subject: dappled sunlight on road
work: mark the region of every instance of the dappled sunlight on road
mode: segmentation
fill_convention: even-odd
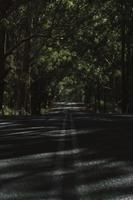
[[[132,122],[125,117],[122,118],[122,125],[121,122],[121,117],[109,115],[105,116],[102,116],[104,120],[99,120],[99,115],[95,115],[84,113],[76,109],[64,109],[58,113],[52,111],[39,119],[32,118],[4,120],[0,122],[0,182],[1,180],[0,197],[1,200],[35,200],[39,199],[56,200],[69,199],[80,200],[99,200],[99,195],[101,200],[133,199],[133,159],[132,154],[133,148],[132,131],[133,133]]]

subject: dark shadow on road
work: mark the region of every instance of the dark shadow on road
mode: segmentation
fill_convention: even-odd
[[[68,110],[55,110],[45,116],[20,119],[4,119],[0,121],[0,178],[1,182],[0,195],[1,200],[9,199],[18,200],[35,200],[39,199],[56,200],[63,199],[65,200],[72,199],[76,200],[81,199],[86,200],[129,199],[133,199],[133,125],[133,118],[129,116],[104,115],[96,114],[89,114],[76,109],[71,109],[71,105]]]

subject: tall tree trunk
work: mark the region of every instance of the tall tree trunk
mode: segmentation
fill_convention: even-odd
[[[133,113],[133,50],[131,50],[131,48],[130,43],[127,48],[128,56],[127,55],[128,65],[128,112]]]
[[[36,80],[32,83],[31,88],[31,114],[36,115],[40,115],[41,111],[41,100],[40,91],[41,93],[40,88],[40,80],[38,80],[40,79]]]
[[[98,108],[97,112],[99,113],[101,110],[101,101],[100,103],[101,99],[101,96],[100,91],[101,93],[100,89],[101,91],[99,79],[97,82],[97,108]]]
[[[103,88],[103,99],[104,103],[103,110],[105,114],[107,111],[107,101],[106,94],[106,90],[107,89]]]
[[[23,56],[22,65],[22,74],[23,78],[21,80],[21,97],[21,108],[23,112],[23,114],[27,114],[30,113],[30,62],[31,46],[31,40],[26,40],[24,44]],[[31,35],[31,20],[32,22],[31,15],[31,5],[32,4],[28,3],[26,12],[25,23],[25,27],[24,38],[29,38]]]
[[[127,111],[128,101],[128,93],[127,78],[127,73],[126,58],[126,28],[125,19],[124,16],[121,24],[121,57],[122,73],[122,106],[121,104],[122,108],[122,113],[125,113]]]
[[[0,112],[2,112],[3,102],[4,95],[4,91],[5,79],[4,81],[5,75],[5,59],[4,55],[5,51],[5,47],[6,35],[5,30],[2,30],[1,28],[0,33]]]

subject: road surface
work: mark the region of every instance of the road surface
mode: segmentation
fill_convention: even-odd
[[[66,104],[62,103],[45,115],[40,117],[10,118],[0,120],[0,200],[128,200],[133,199],[133,116],[124,116],[101,114],[90,114],[77,104],[72,103]]]

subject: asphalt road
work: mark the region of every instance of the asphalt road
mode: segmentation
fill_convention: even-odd
[[[0,120],[0,200],[133,200],[133,116],[123,116],[103,114],[90,114],[77,104],[60,104],[47,114],[41,117],[9,118]]]

